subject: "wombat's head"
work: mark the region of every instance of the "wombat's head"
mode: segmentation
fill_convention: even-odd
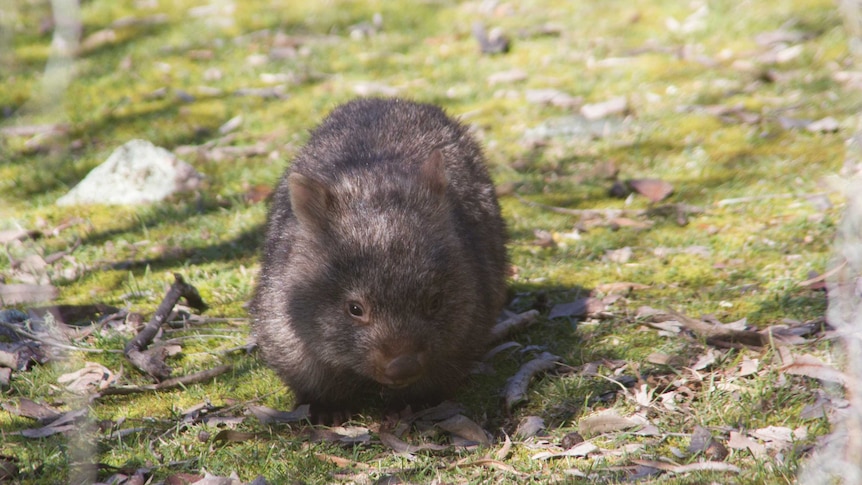
[[[453,379],[453,374],[463,374],[465,350],[480,348],[482,343],[469,341],[479,322],[474,322],[478,285],[457,226],[454,207],[447,194],[448,183],[442,155],[436,150],[423,162],[398,173],[387,173],[385,177],[360,169],[339,181],[322,182],[311,176],[295,173],[289,174],[290,202],[298,223],[293,272],[297,277],[290,281],[288,311],[304,342],[316,347],[312,350],[325,364],[355,372],[392,388],[410,387],[418,393],[433,392]]]

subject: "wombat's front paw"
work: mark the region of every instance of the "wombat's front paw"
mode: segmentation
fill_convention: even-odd
[[[340,426],[351,419],[355,412],[347,407],[321,403],[310,403],[309,408],[309,419],[312,424],[327,426]]]

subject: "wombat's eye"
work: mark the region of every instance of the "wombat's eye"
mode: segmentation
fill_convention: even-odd
[[[361,303],[355,301],[351,301],[347,303],[347,311],[350,316],[364,323],[367,323],[368,317],[365,309]]]

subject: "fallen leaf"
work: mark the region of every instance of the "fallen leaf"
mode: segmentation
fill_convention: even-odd
[[[554,305],[549,313],[548,318],[551,319],[562,317],[582,317],[595,314],[604,311],[607,306],[600,300],[593,297],[584,297],[572,302],[558,304]]]
[[[55,419],[46,424],[40,428],[27,429],[20,431],[21,435],[28,438],[41,438],[78,429],[80,427],[78,421],[87,416],[88,412],[88,408],[83,408],[76,410],[70,411],[63,413]]]
[[[673,186],[668,182],[658,179],[634,179],[628,181],[628,185],[634,190],[640,194],[646,197],[652,202],[658,202],[668,197],[673,191]]]
[[[504,389],[504,397],[507,410],[511,410],[515,405],[526,399],[526,394],[529,383],[536,374],[555,368],[559,359],[556,355],[545,352],[536,358],[526,363],[519,369],[515,375],[508,379],[507,383]]]
[[[52,285],[48,284],[43,285],[39,284],[27,284],[21,283],[19,284],[0,284],[0,306],[7,306],[48,301],[55,299],[59,294],[58,289]]]
[[[629,262],[633,253],[633,251],[629,246],[614,250],[607,250],[604,258],[611,262],[622,264]]]
[[[492,86],[498,84],[510,84],[526,80],[529,77],[526,71],[519,69],[514,69],[495,73],[494,73],[487,77],[487,83]]]
[[[780,368],[779,371],[795,375],[799,375],[814,378],[823,381],[833,382],[845,385],[851,381],[846,374],[823,362],[813,355],[806,354],[799,356],[795,356],[791,363]]]
[[[822,119],[809,123],[805,128],[809,131],[817,133],[827,133],[836,132],[840,129],[840,125],[838,121],[831,117],[827,117]]]
[[[239,442],[241,443],[255,438],[256,436],[254,433],[242,432],[230,429],[224,429],[217,433],[213,439],[214,443],[223,445],[229,443]]]
[[[759,366],[759,359],[752,359],[747,356],[744,356],[737,374],[738,377],[744,377],[755,374],[758,370]]]
[[[104,390],[116,381],[118,377],[106,367],[100,364],[92,362],[86,362],[84,367],[76,371],[59,376],[57,381],[62,384],[66,384],[66,388],[72,392],[81,393],[85,393],[97,390]]]
[[[473,421],[465,416],[459,414],[435,424],[439,427],[452,434],[483,445],[489,445],[490,441],[485,430]]]
[[[740,450],[748,449],[756,457],[763,457],[766,452],[766,447],[749,438],[743,434],[735,431],[731,431],[727,446],[733,449]]]
[[[725,459],[728,455],[727,449],[713,437],[708,429],[699,425],[696,425],[687,451],[691,454],[701,453],[711,460],[716,460],[720,461]]]
[[[613,283],[610,283],[598,285],[596,289],[601,292],[607,294],[629,293],[635,290],[649,289],[651,286],[643,284],[630,282],[617,282]]]
[[[551,452],[547,451],[538,453],[531,456],[531,459],[536,460],[544,460],[552,458],[565,457],[586,457],[588,454],[598,450],[598,447],[589,441],[585,441],[561,452]]]
[[[258,405],[250,405],[246,408],[252,414],[263,424],[273,424],[298,422],[307,420],[310,416],[310,408],[308,404],[304,404],[299,406],[291,412],[281,411],[266,406]]]
[[[644,466],[660,469],[660,470],[676,474],[680,474],[698,471],[720,471],[738,473],[742,471],[739,467],[725,462],[698,462],[685,465],[677,465],[660,461],[656,461],[635,459],[631,462]]]
[[[609,409],[600,413],[582,418],[579,422],[579,431],[581,435],[588,436],[593,436],[604,433],[623,430],[643,425],[647,423],[645,419],[636,415],[630,418],[621,416],[613,409]]]
[[[390,432],[381,430],[379,433],[379,438],[383,444],[398,453],[414,453],[422,450],[426,450],[440,451],[449,448],[448,446],[429,443],[421,445],[411,445],[398,438]]]
[[[525,416],[520,421],[514,433],[516,437],[523,440],[535,436],[545,428],[545,420],[538,416]]]
[[[624,114],[628,109],[628,103],[625,96],[619,96],[601,102],[585,104],[581,107],[580,114],[589,120],[594,120],[609,117],[607,116]]]
[[[37,403],[27,398],[22,397],[17,400],[17,402],[7,401],[0,404],[1,408],[13,414],[37,420],[41,422],[49,422],[62,415],[62,412],[44,404]]]
[[[492,340],[499,340],[536,322],[539,315],[538,310],[530,310],[525,312],[515,315],[495,325],[491,330]]]

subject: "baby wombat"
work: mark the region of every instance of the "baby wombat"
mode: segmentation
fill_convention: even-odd
[[[293,390],[297,403],[310,403],[314,412],[326,413],[354,409],[359,396],[382,393],[387,400],[408,403],[432,403],[451,395],[464,380],[473,361],[485,352],[490,330],[504,302],[507,267],[504,224],[480,148],[464,127],[435,106],[396,99],[361,99],[339,106],[315,130],[275,189],[270,211],[259,281],[251,306],[257,342],[265,360]]]

